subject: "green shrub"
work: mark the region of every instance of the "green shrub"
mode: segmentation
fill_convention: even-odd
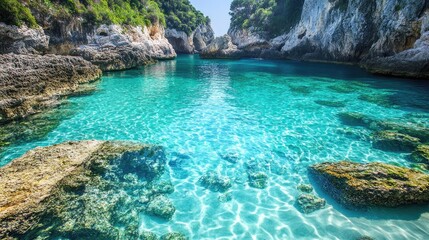
[[[231,5],[231,26],[234,28],[243,29],[247,29],[252,26],[257,31],[267,32],[270,36],[276,36],[288,31],[298,23],[301,17],[304,0],[234,0]]]
[[[16,0],[1,0],[0,3],[0,22],[3,22],[7,24],[20,26],[24,24],[28,25],[29,27],[33,27],[37,26],[36,20],[28,8]]]

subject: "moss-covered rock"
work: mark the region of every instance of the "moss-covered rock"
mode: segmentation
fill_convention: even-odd
[[[267,187],[268,181],[268,175],[262,172],[248,172],[249,187],[250,186],[256,188],[262,189]]]
[[[371,125],[374,121],[375,120],[363,114],[355,112],[342,112],[344,113],[340,113],[337,115],[339,119],[343,124],[351,126],[355,126],[370,127]]]
[[[413,162],[427,164],[425,165],[429,165],[429,145],[419,145],[412,153],[410,156],[410,158]]]
[[[139,236],[139,238],[137,239],[144,240],[157,240],[159,239],[157,235],[154,233],[147,231],[143,231]]]
[[[316,196],[312,194],[302,194],[298,197],[297,202],[300,211],[301,211],[305,213],[310,213],[316,211],[325,207],[326,203],[327,202],[323,199]]]
[[[167,197],[163,195],[159,195],[152,199],[149,203],[147,207],[146,212],[152,215],[160,217],[164,219],[171,219],[174,214],[176,209],[175,208],[171,201]]]
[[[373,163],[364,164],[347,161],[342,161],[334,163],[323,163],[310,166],[309,171],[323,189],[339,202],[347,206],[362,207],[374,206],[387,207],[395,207],[405,205],[423,203],[429,203],[429,175],[410,169],[377,162]]]
[[[411,151],[420,143],[420,139],[404,134],[392,131],[380,131],[374,133],[372,137],[373,143],[373,147],[379,149],[387,151],[402,152],[406,152]]]
[[[394,107],[394,104],[391,102],[390,97],[389,95],[377,94],[363,94],[358,97],[359,101],[360,100],[375,104],[380,106],[389,108]]]
[[[138,229],[139,213],[143,212],[146,204],[139,201],[139,197],[150,189],[152,179],[146,176],[152,176],[153,163],[165,164],[165,157],[162,147],[125,142],[82,141],[80,142],[70,142],[33,150],[0,169],[0,238],[15,238],[32,239],[38,236],[44,236],[49,239],[56,238],[80,239],[87,238],[118,239],[120,235],[130,239],[135,239],[139,236]],[[143,173],[147,170],[150,174]],[[127,226],[125,229],[119,226]]]
[[[429,142],[429,128],[422,126],[414,124],[410,124],[400,123],[389,121],[379,121],[375,124],[373,124],[373,128],[377,130],[386,130],[395,131],[404,134],[412,136],[418,138],[422,141],[425,142]]]
[[[299,184],[297,187],[298,190],[305,193],[309,193],[313,191],[313,187],[311,185],[307,184]]]
[[[200,184],[205,188],[206,188],[212,191],[219,192],[224,192],[230,188],[232,187],[232,183],[229,177],[225,176],[221,176],[213,172],[206,172],[199,180]]]
[[[166,234],[161,237],[160,240],[188,240],[188,239],[184,234],[177,232],[173,232]]]

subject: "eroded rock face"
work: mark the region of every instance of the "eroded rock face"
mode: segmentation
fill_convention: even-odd
[[[81,89],[79,84],[91,82],[97,79],[101,76],[101,72],[98,67],[79,57],[48,55],[26,55],[4,54],[0,56],[0,123],[22,118],[42,111],[47,108],[58,105],[60,97],[72,94],[77,94]]]
[[[231,28],[228,32],[232,39],[232,43],[244,52],[241,56],[249,57],[278,58],[359,63],[370,71],[375,73],[407,77],[427,78],[429,74],[428,58],[429,54],[428,41],[429,27],[429,4],[427,0],[419,0],[401,1],[395,0],[377,1],[349,0],[302,0],[302,10],[300,16],[288,31],[278,36],[270,36],[263,30],[251,27],[247,29],[237,29]],[[232,58],[236,58],[233,52],[229,52]],[[224,58],[229,55],[219,55]]]
[[[239,58],[242,56],[243,52],[237,48],[237,46],[232,43],[231,38],[231,37],[227,35],[223,35],[225,36],[215,38],[205,49],[203,49],[200,55],[203,58]]]
[[[339,202],[347,206],[358,207],[369,207],[373,206],[384,207],[395,207],[403,205],[425,203],[429,203],[429,175],[413,170],[405,168],[377,162],[373,163],[364,164],[345,161],[340,162],[315,164],[308,169],[310,173],[322,187],[323,189]]]
[[[175,29],[166,29],[165,34],[166,37],[177,53],[181,53],[190,54],[202,51],[214,38],[214,32],[209,24],[202,24],[195,30],[189,35],[183,31],[179,31]]]
[[[97,29],[93,35],[88,36],[88,43],[70,51],[72,55],[80,56],[98,66],[103,70],[123,70],[141,66],[151,61],[159,59],[171,59],[177,56],[171,45],[164,36],[164,32],[161,26],[143,27],[145,28],[128,26],[124,27],[117,25],[102,25]]]
[[[45,35],[44,31],[41,27],[35,28],[29,28],[24,25],[21,27],[13,26],[0,22],[0,54],[11,53],[22,54],[37,53],[42,52],[48,50],[49,41],[49,37]]]
[[[159,196],[148,191],[153,183],[154,178],[147,178],[144,172],[152,166],[154,161],[162,165],[165,161],[165,156],[162,147],[123,142],[87,141],[69,142],[48,147],[38,148],[29,152],[0,169],[0,238],[25,238],[32,239],[36,236],[48,238],[60,238],[79,239],[92,237],[106,239],[136,239],[140,237],[138,224],[140,212],[144,212],[148,203],[142,199],[156,200]],[[157,177],[163,173],[163,168],[156,172]],[[127,226],[125,229],[117,226]]]

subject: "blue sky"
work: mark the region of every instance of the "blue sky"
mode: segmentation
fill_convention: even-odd
[[[220,36],[226,34],[228,30],[230,21],[229,10],[232,0],[189,0],[193,5],[197,9],[204,13],[206,15],[210,17],[212,22],[211,23],[216,36]]]

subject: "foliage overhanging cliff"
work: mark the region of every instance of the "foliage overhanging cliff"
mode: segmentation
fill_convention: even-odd
[[[0,3],[0,22],[4,22],[7,24],[20,26],[24,24],[31,27],[44,24],[42,19],[46,19],[46,16],[52,16],[58,19],[66,19],[74,17],[81,17],[85,23],[93,25],[104,24],[150,25],[159,24],[187,32],[195,30],[201,24],[205,24],[210,20],[198,11],[190,4],[189,0],[170,0],[166,1],[156,0],[36,0],[32,1],[20,0],[2,0]]]
[[[297,24],[300,19],[303,6],[305,0],[233,0],[230,7],[231,21],[231,27],[237,29],[248,29],[252,27],[254,30],[267,32],[271,36],[277,35],[289,30],[292,27]]]

